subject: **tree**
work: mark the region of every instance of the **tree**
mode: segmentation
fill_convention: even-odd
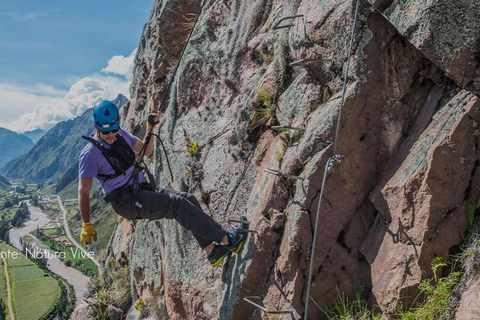
[[[7,199],[4,204],[4,208],[9,208],[13,207],[14,203],[13,205],[12,201]]]
[[[9,229],[8,221],[0,221],[0,239],[8,243],[8,232],[10,228]]]
[[[17,186],[16,189],[16,191],[17,193],[26,194],[26,190],[25,187],[21,186]]]
[[[38,206],[38,196],[34,195],[31,195],[31,197],[32,205],[36,207]]]
[[[0,320],[5,320],[6,318],[6,306],[3,300],[4,299],[0,299]]]
[[[19,209],[16,212],[11,222],[14,227],[20,227],[23,223],[25,221],[29,219],[30,215],[27,204],[24,202],[23,201],[20,205]]]

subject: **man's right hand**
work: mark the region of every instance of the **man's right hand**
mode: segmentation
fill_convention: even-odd
[[[80,235],[80,239],[82,243],[87,244],[91,244],[91,238],[93,235],[94,241],[97,241],[97,233],[95,229],[91,223],[89,222],[82,224],[82,230]]]

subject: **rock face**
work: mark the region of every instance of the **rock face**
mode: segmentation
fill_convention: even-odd
[[[473,285],[462,295],[462,299],[456,315],[456,319],[474,320],[479,319],[480,315],[480,282],[477,278],[477,282]]]
[[[245,213],[257,234],[251,235],[241,255],[232,257],[227,268],[211,269],[192,236],[172,221],[123,222],[112,238],[113,255],[117,258],[124,252],[129,257],[134,295],[145,299],[157,292],[163,293],[170,319],[268,319],[267,315],[242,300],[246,296],[263,296],[265,308],[275,310],[292,309],[295,319],[303,317],[314,225],[325,164],[333,154],[335,143],[343,161],[328,175],[323,194],[315,256],[311,299],[322,309],[338,297],[338,292],[352,298],[357,286],[363,283],[370,296],[368,301],[388,317],[396,312],[398,306],[411,306],[421,280],[432,276],[430,264],[435,256],[449,256],[449,250],[461,242],[466,228],[465,207],[480,196],[479,152],[478,147],[480,112],[479,94],[480,6],[479,1],[361,1],[348,84],[337,139],[336,125],[340,108],[343,76],[355,6],[355,1],[282,0],[207,1],[174,79],[171,74],[199,7],[200,1],[156,0],[140,42],[131,90],[132,101],[123,109],[124,126],[140,136],[145,133],[144,122],[148,113],[158,108],[168,82],[173,81],[166,104],[160,107],[166,111],[159,130],[171,162],[174,178],[171,182],[166,160],[158,143],[155,154],[148,162],[160,185],[194,193],[203,203],[206,212],[225,225],[226,220]],[[302,177],[306,180],[293,180],[266,173],[268,168]],[[273,124],[305,128],[301,131],[280,132],[268,129]],[[316,305],[310,303],[309,318],[318,320],[323,313]],[[324,58],[296,68],[290,65],[294,60]],[[273,28],[283,17],[302,15],[281,23],[291,27]],[[199,150],[193,155],[186,151],[193,141]]]

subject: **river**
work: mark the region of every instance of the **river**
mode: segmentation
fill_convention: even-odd
[[[73,285],[76,297],[77,307],[83,299],[83,292],[90,278],[86,276],[76,269],[67,266],[53,253],[51,254],[47,254],[48,260],[47,266],[49,270],[65,279],[71,284]],[[12,228],[9,232],[9,237],[12,244],[19,250],[24,251],[20,243],[20,238],[39,228],[51,222],[46,214],[41,209],[32,206],[27,202],[30,214],[30,220],[26,221],[24,227],[20,228]],[[40,244],[36,238],[32,236],[34,239],[34,245],[36,249],[41,251],[48,250],[44,246]]]

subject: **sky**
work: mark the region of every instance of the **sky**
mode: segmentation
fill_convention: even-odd
[[[0,126],[20,133],[38,128],[48,130],[59,122],[82,114],[85,110],[101,100],[108,99],[113,100],[120,92],[129,98],[129,88],[131,81],[134,58],[144,24],[147,22],[154,0],[84,0],[80,1],[62,0],[35,1],[31,0],[0,0]]]

